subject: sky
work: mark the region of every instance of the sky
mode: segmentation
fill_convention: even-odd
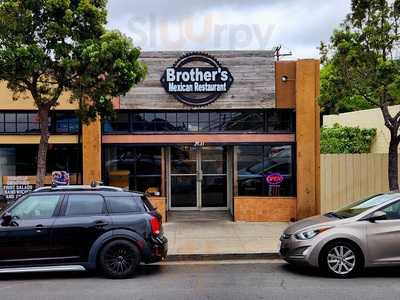
[[[290,59],[297,58],[319,58],[318,48],[320,41],[328,41],[334,29],[339,26],[350,11],[351,0],[108,0],[108,29],[118,29],[133,39],[134,44],[145,51],[156,50],[182,50],[186,51],[195,50],[269,50],[282,44],[282,53],[292,52]]]

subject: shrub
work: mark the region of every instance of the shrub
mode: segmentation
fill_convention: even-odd
[[[358,127],[347,127],[336,124],[332,127],[321,127],[321,154],[338,154],[342,153],[349,154],[365,153],[369,153],[373,141],[376,136],[376,129],[361,129]]]

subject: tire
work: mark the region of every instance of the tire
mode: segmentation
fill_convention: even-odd
[[[105,247],[101,250],[99,258],[99,266],[105,276],[109,278],[116,279],[123,279],[132,277],[134,274],[137,266],[140,262],[140,253],[137,247],[131,242],[124,240],[115,240],[105,245]]]
[[[324,247],[320,254],[319,261],[320,268],[327,274],[332,277],[341,278],[349,278],[353,277],[359,273],[363,269],[364,263],[363,256],[359,249],[350,242],[342,241],[338,241],[330,243]]]

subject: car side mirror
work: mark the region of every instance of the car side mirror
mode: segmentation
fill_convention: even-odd
[[[376,221],[383,220],[387,220],[387,214],[383,211],[376,211],[370,215],[367,219],[369,222],[374,223]]]
[[[9,212],[5,212],[2,216],[2,221],[1,225],[4,226],[9,226],[11,223],[13,218],[11,214]]]

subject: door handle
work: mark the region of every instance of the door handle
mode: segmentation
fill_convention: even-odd
[[[35,226],[36,230],[37,233],[41,233],[45,228],[42,224],[39,224]]]
[[[95,226],[96,228],[100,228],[104,227],[108,225],[108,223],[102,220],[97,220],[99,221],[95,221]]]

